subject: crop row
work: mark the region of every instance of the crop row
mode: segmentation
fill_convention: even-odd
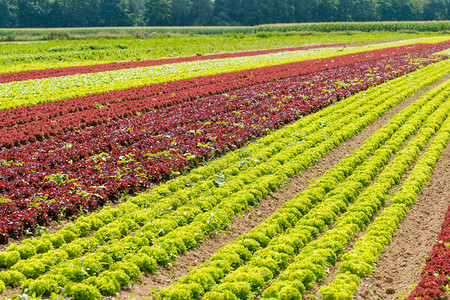
[[[322,48],[300,51],[281,52],[250,57],[242,57],[190,62],[112,71],[67,76],[6,83],[0,84],[0,109],[7,109],[21,106],[55,101],[95,93],[107,92],[112,90],[125,89],[159,83],[184,79],[217,74],[288,63],[317,58],[325,58],[333,56],[340,56],[354,52],[358,53],[367,52],[364,47],[350,47],[338,52],[338,48]],[[450,41],[434,44],[418,44],[395,47],[391,50],[398,54],[407,53],[416,50],[441,47],[440,51],[450,47]],[[374,50],[383,52],[383,49]]]
[[[269,66],[284,63],[295,62],[317,58],[333,56],[343,51],[341,47],[322,48],[306,50],[279,52],[268,54],[208,60],[202,60],[143,67],[101,72],[54,77],[23,81],[0,83],[0,98],[3,109],[15,107],[28,103],[32,104],[55,101],[94,93],[107,92],[112,90],[123,89],[177,80],[244,70],[252,68]]]
[[[401,31],[413,31],[436,32],[449,30],[450,24],[448,21],[441,21],[433,22],[425,21],[415,22],[417,21],[401,22],[390,21],[386,22],[344,22],[322,23],[310,23],[288,24],[260,25],[255,28],[253,32],[291,32],[296,31],[300,32],[304,31],[321,32],[346,32],[359,31],[363,32],[382,31],[394,32]]]
[[[224,91],[245,86],[283,78],[283,73],[288,71],[289,77],[306,73],[292,73],[294,68],[305,68],[307,72],[311,72],[320,68],[320,61],[314,60],[299,63],[280,65],[248,70],[188,79],[172,82],[168,82],[124,90],[114,91],[107,93],[98,93],[83,97],[78,97],[64,100],[53,103],[45,103],[40,105],[24,107],[9,110],[10,113],[2,112],[2,123],[0,123],[0,128],[5,127],[10,127],[39,119],[48,119],[58,115],[68,114],[73,111],[83,111],[91,108],[97,104],[106,108],[107,106],[116,102],[128,102],[139,99],[156,102],[151,104],[157,107],[163,105],[169,105],[165,97],[171,95],[175,92],[183,90],[194,90],[190,99],[199,97],[199,91],[195,88],[206,87],[207,93],[218,93],[214,90],[211,90],[208,86],[219,83],[225,85]],[[32,108],[36,108],[41,112],[36,117],[32,113]],[[184,99],[187,95],[173,95],[172,100],[182,97]],[[47,110],[55,111],[54,113],[46,115],[41,113]],[[238,81],[250,81],[245,84],[239,85]],[[275,72],[275,76],[271,77],[267,73]],[[331,67],[336,67],[340,65],[332,63]],[[233,86],[227,83],[234,80]],[[353,62],[361,60],[361,57]],[[164,94],[164,98],[158,98]],[[311,71],[311,67],[316,68]]]
[[[343,255],[340,263],[339,272],[336,279],[331,282],[328,286],[322,288],[319,293],[324,295],[324,299],[352,299],[351,293],[357,289],[357,285],[362,277],[371,274],[376,260],[384,250],[385,246],[390,243],[391,239],[407,211],[416,201],[419,193],[428,181],[444,149],[450,140],[450,118],[447,118],[426,151],[417,162],[408,177],[398,191],[392,197],[389,201],[391,205],[383,210],[373,223],[367,227],[365,234],[357,241],[352,250]],[[432,134],[439,128],[439,124],[441,120],[436,120],[435,124],[427,129]],[[417,153],[423,148],[418,145],[418,149],[412,150],[402,156],[412,156],[415,152]]]
[[[439,88],[422,97],[419,101],[405,109],[366,141],[360,148],[345,158],[310,186],[287,203],[273,215],[251,231],[241,236],[218,251],[205,263],[194,270],[170,287],[162,290],[158,295],[163,299],[186,299],[197,298],[206,292],[203,299],[244,299],[260,295],[264,287],[271,281],[271,286],[264,291],[263,298],[284,299],[300,299],[306,288],[310,288],[318,281],[323,280],[328,268],[336,262],[337,256],[357,231],[359,231],[383,203],[385,194],[389,192],[392,185],[398,183],[402,173],[406,171],[409,164],[405,164],[405,155],[396,157],[378,177],[376,182],[362,193],[363,187],[367,187],[382,168],[389,163],[390,158],[409,138],[419,130],[418,134],[401,153],[407,153],[419,145],[426,144],[432,133],[424,139],[421,133],[430,132],[423,128],[436,127],[436,123],[446,118],[450,111],[450,104],[436,110],[446,99],[450,93],[449,85]],[[333,222],[335,227],[313,241],[311,240],[326,229]],[[418,152],[414,150],[411,158],[415,159]],[[388,180],[393,174],[398,180]],[[376,204],[367,205],[369,200]],[[295,262],[290,264],[296,253]],[[278,279],[273,281],[278,273]]]
[[[355,43],[336,43],[334,44],[327,44],[285,48],[281,48],[266,50],[259,50],[203,55],[189,56],[173,58],[167,58],[151,60],[125,61],[122,59],[117,59],[117,61],[107,63],[76,66],[61,67],[59,68],[51,67],[44,69],[35,70],[17,71],[9,70],[5,73],[0,74],[0,83],[54,77],[58,77],[70,75],[109,71],[122,69],[143,67],[192,61],[238,57],[261,55],[279,52],[305,50],[320,48],[339,47],[344,47],[355,46]],[[101,47],[105,47],[105,45],[100,46],[98,45],[81,45],[76,48],[68,47],[51,47],[48,52],[59,55],[66,50],[77,53],[85,51],[92,51],[91,46],[92,48]],[[435,39],[425,39],[409,39],[404,41],[400,41],[383,43],[383,45],[398,45],[417,42],[439,41]],[[13,61],[16,53],[12,54],[5,50],[2,54],[5,60],[9,57]],[[38,55],[42,58],[42,51]],[[124,45],[118,45],[119,48]],[[31,54],[27,53],[29,58]],[[369,45],[369,49],[373,47]]]
[[[135,40],[125,38],[111,39],[92,39],[80,40],[75,44],[69,40],[54,40],[43,43],[3,43],[0,47],[0,59],[1,73],[17,72],[28,70],[42,70],[52,68],[65,68],[63,67],[103,64],[114,62],[149,60],[172,57],[183,57],[232,52],[289,47],[297,47],[303,45],[315,45],[331,43],[354,43],[358,45],[373,44],[383,40],[408,41],[414,37],[419,37],[424,35],[412,35],[401,33],[391,33],[388,37],[385,33],[375,32],[362,35],[347,35],[336,34],[330,35],[322,34],[311,36],[304,36],[300,38],[292,36],[271,37],[267,39],[261,39],[254,35],[248,36],[241,36],[243,39],[228,35],[220,36],[185,36],[173,38],[163,37]],[[420,42],[436,41],[436,36],[432,38],[421,38]]]
[[[99,213],[80,218],[75,224],[68,225],[60,232],[37,239],[29,239],[22,245],[12,244],[0,257],[1,266],[11,268],[0,275],[10,285],[15,286],[26,277],[34,280],[24,283],[28,290],[48,294],[57,290],[59,286],[65,286],[65,292],[79,299],[98,298],[100,289],[104,295],[114,293],[130,280],[137,279],[141,271],[153,271],[157,269],[156,263],[165,264],[188,249],[196,246],[207,234],[224,226],[239,212],[256,203],[258,199],[277,189],[289,177],[310,165],[334,146],[358,132],[377,117],[381,115],[413,92],[442,77],[448,67],[442,65],[437,74],[430,74],[431,67],[420,70],[421,74],[432,75],[424,80],[423,75],[418,77],[410,76],[385,84],[379,89],[370,89],[363,95],[355,96],[315,114],[262,139],[259,143],[251,144],[245,149],[231,153],[231,161],[224,158],[193,171],[189,175],[180,177],[154,189],[150,193],[134,198],[115,209],[105,209]],[[83,238],[90,230],[94,230],[92,236]]]
[[[421,278],[417,286],[413,290],[407,300],[422,299],[443,299],[448,290],[446,287],[450,284],[450,209],[450,205],[449,205],[444,221],[441,226],[441,230],[438,236],[430,254],[429,253],[426,259],[426,264],[421,274]]]
[[[100,124],[146,112],[154,109],[173,105],[197,98],[228,91],[265,82],[307,74],[334,68],[342,67],[360,62],[369,61],[375,62],[383,57],[396,53],[389,50],[384,50],[376,53],[371,52],[344,56],[327,59],[282,65],[184,80],[136,88],[129,90],[121,90],[52,102],[0,111],[0,147],[8,148],[44,139],[70,131]],[[406,55],[386,58],[377,64],[385,63],[384,70],[373,68],[372,73],[372,79],[368,75],[365,80],[369,82],[379,76],[385,76],[397,72],[398,67],[392,66],[392,64],[407,66],[420,64],[425,65],[444,58],[429,55],[438,50],[440,46],[430,49],[415,51]],[[336,80],[334,89],[341,88],[349,83]],[[345,97],[345,94],[337,95],[338,99]]]
[[[192,185],[198,180],[193,180],[195,181],[189,181],[187,184],[186,182],[187,187],[188,185]],[[238,159],[244,159],[245,156],[241,156],[244,154],[242,154],[238,156],[239,157],[235,159],[237,160]],[[314,117],[310,116],[306,119],[310,119]],[[275,147],[273,148],[277,149],[280,147]],[[211,171],[209,171],[210,176],[211,175]],[[197,170],[192,171],[195,173],[196,171]],[[316,127],[313,127],[317,129],[317,124]],[[320,115],[321,115],[321,113],[317,114]],[[228,156],[231,155],[230,153]],[[200,169],[204,170],[203,168]],[[242,152],[237,152],[240,153]],[[182,186],[184,185],[183,183]],[[234,153],[236,153],[235,151]],[[246,153],[245,151],[244,153]],[[100,158],[101,160],[101,157]]]
[[[142,207],[146,207],[163,201],[161,195],[171,194],[173,192],[181,192],[180,189],[191,189],[196,191],[188,194],[191,199],[200,197],[201,192],[208,191],[216,186],[220,186],[227,182],[230,176],[238,171],[234,169],[236,165],[240,165],[239,170],[248,167],[257,166],[281,150],[286,151],[290,150],[288,146],[295,145],[299,136],[303,142],[309,141],[307,147],[315,147],[320,140],[310,136],[313,134],[323,135],[322,131],[328,132],[327,124],[331,124],[337,120],[361,106],[361,102],[345,106],[345,100],[315,114],[308,116],[294,124],[295,126],[290,126],[274,134],[266,136],[255,145],[251,144],[242,150],[230,152],[222,158],[205,166],[192,170],[190,174],[170,181],[165,185],[163,185],[140,197],[136,198],[132,201]],[[382,90],[376,89],[377,90],[370,89],[366,92],[368,100],[374,97],[380,97],[389,90],[386,90],[399,84],[404,84],[410,81],[413,83],[422,82],[422,78],[411,80],[408,77],[393,81],[391,85],[385,84],[386,88]],[[430,71],[431,83],[444,75],[447,65],[441,65],[436,71],[433,67],[424,69]],[[387,96],[388,97],[396,93],[389,93],[379,101],[385,101]],[[297,137],[292,141],[285,136],[292,136]],[[430,83],[430,81],[420,84],[422,87]],[[279,135],[285,143],[280,143],[278,136]],[[159,208],[157,206],[154,211],[156,215]],[[250,155],[255,155],[254,159],[249,158]],[[108,219],[112,216],[108,215],[108,217],[100,219]]]
[[[335,44],[319,45],[287,48],[266,50],[260,50],[229,53],[214,54],[201,56],[196,56],[150,60],[123,62],[113,62],[105,64],[90,65],[84,66],[76,66],[60,68],[53,68],[42,70],[33,70],[0,74],[0,83],[38,79],[54,77],[58,77],[79,74],[83,74],[101,72],[125,69],[144,67],[185,62],[218,59],[251,56],[290,51],[308,50],[310,49],[334,47],[345,47],[351,44],[341,43],[343,44]]]
[[[253,138],[333,103],[338,98],[355,92],[417,68],[416,64],[407,66],[403,59],[390,59],[388,68],[384,60],[374,61],[278,81],[274,83],[250,87],[233,93],[197,99],[193,101],[102,126],[97,126],[89,130],[67,134],[51,140],[16,149],[4,150],[0,154],[3,163],[0,167],[1,172],[0,195],[6,203],[0,204],[1,227],[3,235],[18,236],[28,229],[34,232],[37,225],[45,225],[51,220],[60,218],[61,214],[72,215],[77,214],[80,208],[93,209],[109,200],[117,200],[121,193],[132,193],[151,186],[152,182],[166,180],[210,158],[240,147]]]

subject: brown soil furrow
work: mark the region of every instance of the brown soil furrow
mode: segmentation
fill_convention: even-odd
[[[341,261],[341,256],[346,253],[352,250],[354,246],[358,239],[362,237],[366,232],[367,226],[355,234],[354,238],[345,246],[344,250],[338,258],[337,264],[332,267],[329,271],[328,275],[323,282],[315,285],[313,289],[309,291],[303,296],[303,300],[310,300],[317,299],[317,294],[320,288],[329,284],[335,279],[338,274],[339,268],[339,261]],[[402,176],[400,183],[396,185],[391,188],[391,195],[395,194],[403,184],[408,177],[410,172],[413,170],[416,163],[426,150],[430,142],[435,136],[436,134],[431,137],[428,144],[418,155],[415,161],[411,164],[406,172]],[[379,171],[377,177],[373,179],[370,185],[374,184],[379,176],[383,171],[398,155],[394,154],[389,161],[382,170]],[[372,223],[386,208],[390,206],[390,204],[387,200],[387,204],[380,208],[376,214],[372,218],[370,222]],[[415,135],[417,135],[417,133],[409,138],[399,150],[397,153],[404,149]]]
[[[271,215],[286,202],[292,199],[295,195],[304,190],[309,186],[311,180],[321,177],[326,171],[355,150],[360,147],[363,142],[377,130],[388,122],[391,117],[420,97],[421,95],[440,84],[449,79],[450,76],[448,76],[419,93],[405,100],[390,111],[367,126],[362,132],[346,141],[328,153],[318,162],[300,174],[293,177],[290,182],[286,183],[284,187],[275,193],[260,201],[259,205],[244,213],[237,217],[230,226],[229,230],[217,233],[207,237],[200,247],[190,250],[185,254],[181,256],[169,266],[160,268],[158,273],[154,274],[147,274],[142,277],[142,281],[131,286],[129,289],[121,291],[117,296],[110,299],[129,299],[132,297],[139,299],[148,297],[151,293],[151,287],[158,289],[168,286],[179,278],[189,273],[191,268],[204,262],[225,244],[233,240],[244,233],[249,231]]]
[[[373,273],[361,281],[355,299],[405,299],[420,278],[420,274],[425,264],[425,257],[430,252],[441,227],[450,199],[450,146],[444,151],[427,186],[420,193],[418,199],[412,208],[401,222],[399,229],[393,238],[391,244],[387,246],[385,251],[376,263]]]

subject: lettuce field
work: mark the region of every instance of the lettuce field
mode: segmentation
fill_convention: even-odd
[[[450,295],[450,124],[450,35],[360,41],[334,38],[332,43],[302,43],[287,47],[247,48],[237,52],[221,51],[199,55],[123,61],[96,61],[80,58],[78,66],[71,51],[69,63],[58,63],[54,55],[48,56],[49,65],[29,57],[22,69],[19,57],[28,44],[17,44],[18,49],[0,44],[0,53],[11,60],[0,73],[0,299],[206,299],[210,300],[259,299],[443,299]]]

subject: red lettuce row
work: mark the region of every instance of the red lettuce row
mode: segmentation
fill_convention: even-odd
[[[27,229],[33,231],[38,224],[43,225],[58,218],[77,214],[82,209],[94,209],[108,200],[115,200],[123,193],[132,193],[149,187],[154,183],[168,179],[224,152],[238,148],[254,138],[315,111],[351,94],[417,69],[420,65],[413,63],[410,54],[366,62],[250,87],[230,93],[201,98],[127,119],[98,126],[82,131],[75,131],[42,142],[0,152],[0,199],[7,199],[5,204],[0,204],[0,242],[5,243],[10,236],[18,237]],[[438,57],[421,60],[423,65],[438,61]]]
[[[176,63],[214,59],[219,59],[228,58],[260,55],[286,51],[308,50],[318,48],[350,46],[351,44],[342,43],[340,44],[316,45],[312,46],[297,47],[265,50],[260,50],[241,52],[216,54],[201,56],[197,56],[151,60],[124,62],[113,62],[105,64],[82,66],[78,66],[59,68],[53,68],[41,70],[34,70],[0,74],[0,83],[37,79],[53,77],[59,77],[77,74],[84,74],[134,68]]]
[[[434,299],[444,299],[444,297],[448,292],[447,288],[450,283],[450,204],[449,206],[444,221],[441,227],[441,231],[432,249],[432,252],[426,257],[426,265],[422,272],[420,281],[408,298],[408,300],[421,299],[429,300]]]
[[[156,109],[173,105],[201,97],[225,92],[252,85],[311,73],[352,64],[358,62],[374,60],[401,54],[410,53],[412,59],[426,57],[431,53],[450,47],[450,42],[438,44],[419,44],[378,50],[322,59],[307,61],[243,71],[183,80],[103,93],[29,106],[21,107],[5,111],[0,111],[0,147],[11,148],[32,142],[39,141],[74,130],[105,123],[143,113]]]

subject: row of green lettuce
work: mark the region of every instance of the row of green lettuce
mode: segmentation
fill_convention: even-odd
[[[450,140],[450,120],[448,117],[441,129],[429,146],[425,153],[420,157],[413,170],[398,191],[389,201],[391,205],[385,209],[375,221],[367,227],[366,232],[356,243],[351,251],[342,256],[342,260],[339,264],[339,271],[335,280],[326,286],[320,289],[319,293],[324,296],[324,299],[352,299],[351,293],[356,291],[361,278],[372,273],[375,262],[384,250],[399,226],[399,222],[404,218],[407,212],[414,204],[418,198],[419,193],[429,180],[436,165],[443,151],[447,146]],[[427,130],[434,131],[437,127],[437,123],[435,127],[431,127]]]
[[[90,93],[98,93],[124,89],[157,83],[173,81],[190,78],[244,70],[318,58],[333,56],[345,51],[343,47],[326,47],[308,50],[288,51],[252,56],[248,56],[191,61],[144,67],[128,68],[109,71],[53,77],[4,83],[0,83],[0,100],[4,109],[31,104],[56,101],[62,99],[86,95]],[[358,47],[351,47],[354,51]]]
[[[162,65],[83,74],[4,83],[0,83],[0,110],[8,109],[23,106],[55,101],[82,96],[89,94],[108,92],[114,90],[121,90],[153,84],[205,76],[239,71],[270,66],[315,59],[337,56],[417,43],[437,43],[448,40],[448,37],[433,37],[431,38],[413,39],[402,41],[354,47],[329,47],[307,50],[280,52],[262,55],[219,59],[196,61]]]
[[[107,295],[115,294],[122,286],[138,280],[141,272],[155,272],[159,265],[166,265],[188,249],[194,247],[210,233],[227,227],[235,215],[258,203],[259,199],[275,191],[292,176],[311,165],[332,148],[360,131],[375,119],[412,94],[440,79],[448,74],[450,61],[444,61],[370,89],[322,110],[259,140],[218,160],[210,162],[186,175],[170,181],[144,194],[132,198],[115,208],[104,208],[100,212],[79,218],[75,223],[66,225],[62,230],[33,239],[27,239],[21,244],[12,243],[5,251],[0,253],[0,280],[9,286],[22,286],[27,293],[39,295],[50,295],[64,289],[63,293],[79,299],[98,298],[100,294]]]
[[[428,93],[395,116],[384,126],[364,142],[362,146],[341,161],[305,190],[289,201],[273,215],[265,220],[257,227],[224,246],[207,261],[173,285],[160,291],[159,297],[163,299],[197,299],[202,296],[206,299],[245,299],[259,296],[265,286],[270,285],[263,293],[263,298],[272,299],[300,299],[305,290],[312,287],[326,276],[328,271],[336,262],[338,256],[352,239],[370,220],[384,204],[393,186],[400,183],[401,177],[439,127],[447,117],[450,111],[450,100],[441,106],[450,95],[450,81]],[[389,163],[391,158],[408,140],[412,134],[416,134],[402,151]],[[360,270],[361,266],[355,262],[346,269]],[[371,183],[378,174],[375,183]],[[327,230],[332,223],[332,229]]]
[[[260,55],[193,61],[118,70],[65,76],[4,83],[0,83],[0,100],[2,104],[0,109],[7,109],[21,106],[54,101],[82,96],[89,94],[107,92],[114,90],[120,90],[152,84],[218,74],[245,70],[305,60],[334,56],[346,51],[341,47],[332,47],[307,50],[280,52]]]
[[[377,258],[383,251],[385,245],[389,244],[395,231],[408,208],[405,204],[412,204],[425,183],[431,175],[435,163],[449,139],[448,131],[450,122],[448,117],[450,109],[450,101],[448,101],[431,116],[428,122],[421,127],[418,133],[390,164],[386,167],[373,184],[362,193],[354,203],[336,222],[333,229],[328,231],[316,241],[303,249],[288,268],[279,274],[279,279],[273,283],[271,287],[266,290],[263,298],[268,299],[281,295],[283,290],[288,295],[296,291],[292,281],[300,274],[306,274],[319,266],[333,267],[337,258],[351,242],[355,235],[363,229],[367,230],[363,237],[359,239],[352,250],[342,255],[338,276],[329,286],[323,287],[319,290],[319,294],[325,299],[352,299],[352,292],[356,291],[360,278],[371,273]],[[442,128],[415,165],[407,180],[401,186],[399,191],[391,198],[393,192],[392,188],[400,183],[402,177],[414,163],[422,150],[426,147],[429,141],[442,126]],[[438,96],[442,102],[448,100],[450,92],[447,84],[447,93]],[[366,228],[364,227],[381,211],[383,212]],[[423,160],[430,164],[424,168]],[[389,204],[384,207],[387,200]]]

